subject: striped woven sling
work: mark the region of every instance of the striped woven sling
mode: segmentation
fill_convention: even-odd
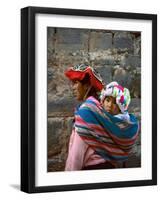
[[[83,104],[76,109],[75,114],[75,127],[76,131],[79,135],[84,141],[86,143],[99,155],[108,161],[125,161],[128,159],[128,155],[134,144],[136,140],[138,135],[139,125],[138,121],[134,115],[130,114],[130,122],[126,122],[112,115],[104,110],[99,102],[93,97],[89,97]]]

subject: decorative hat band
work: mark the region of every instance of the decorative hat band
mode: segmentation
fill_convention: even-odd
[[[79,65],[75,65],[74,67],[68,69],[65,73],[66,76],[71,80],[78,80],[80,81],[84,79],[86,74],[90,75],[89,76],[90,82],[91,84],[96,90],[101,91],[103,87],[103,80],[100,75],[95,69],[90,66],[83,64]]]

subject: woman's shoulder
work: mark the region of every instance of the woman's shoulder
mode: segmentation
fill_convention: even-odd
[[[92,97],[87,98],[80,106],[78,110],[78,111],[83,110],[89,110],[93,111],[99,108],[100,106],[100,104],[98,100],[91,96]]]
[[[100,103],[95,97],[91,96],[89,97],[83,102],[81,106],[90,105],[90,104],[94,106],[100,106]]]
[[[78,125],[79,127],[79,124],[84,122],[87,123],[91,123],[96,124],[98,123],[96,119],[100,111],[100,110],[97,105],[98,104],[96,99],[92,97],[90,97],[86,99],[81,105],[77,111],[76,113],[75,111],[75,117],[76,121],[75,122],[76,126]]]
[[[81,105],[78,110],[76,114],[80,115],[86,118],[93,118],[93,116],[100,114],[102,114],[102,109],[101,105],[99,101],[93,97],[90,97],[86,99]]]

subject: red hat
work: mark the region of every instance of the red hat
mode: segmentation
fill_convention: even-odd
[[[76,80],[80,81],[84,79],[85,75],[88,74],[90,78],[90,82],[93,87],[98,91],[101,91],[102,90],[104,85],[103,86],[103,81],[99,73],[94,69],[90,66],[82,64],[81,65],[77,65],[73,67],[68,69],[65,73],[66,76],[71,80]]]

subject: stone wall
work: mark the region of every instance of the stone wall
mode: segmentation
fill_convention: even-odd
[[[64,71],[70,66],[81,63],[85,63],[95,67],[102,76],[106,84],[112,81],[116,81],[129,89],[131,93],[132,101],[128,111],[134,113],[141,121],[141,89],[140,85],[141,79],[141,36],[140,32],[101,30],[76,29],[66,28],[56,28],[48,27],[47,32],[47,48],[48,80],[48,171],[60,171],[64,170],[64,166],[67,154],[69,138],[71,131],[74,107],[79,103],[74,100],[70,86],[70,83],[64,75]],[[141,134],[140,134],[137,142],[133,149],[127,165],[129,167],[139,167],[141,164],[140,160],[141,154]]]

